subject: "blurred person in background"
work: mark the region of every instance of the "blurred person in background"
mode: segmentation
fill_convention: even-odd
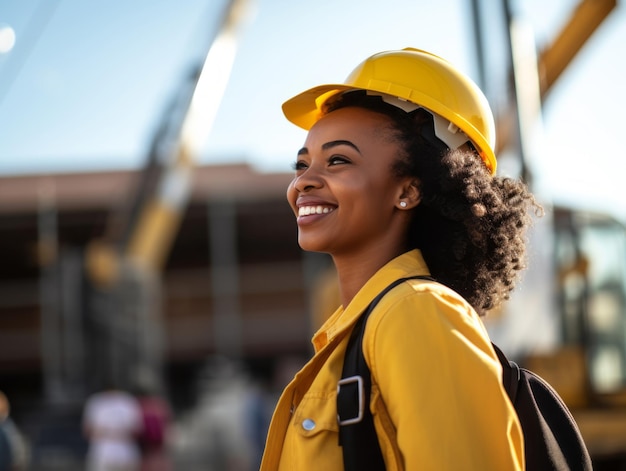
[[[169,444],[171,431],[172,413],[168,401],[158,393],[156,388],[146,382],[138,387],[135,393],[141,412],[142,429],[138,437],[138,441],[141,451],[141,471],[170,471],[172,467],[170,456]]]
[[[142,428],[141,410],[138,402],[132,394],[112,386],[103,391],[93,394],[86,402],[83,415],[83,431],[89,443],[87,458],[87,471],[139,471],[141,462],[141,455],[138,443],[138,438]]]
[[[28,454],[26,442],[24,438],[13,421],[10,417],[10,404],[6,395],[0,390],[0,471],[15,471],[26,470],[28,466]]]

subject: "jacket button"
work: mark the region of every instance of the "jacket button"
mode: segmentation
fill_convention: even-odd
[[[302,423],[302,427],[307,431],[311,431],[316,427],[316,423],[311,419],[305,419]]]

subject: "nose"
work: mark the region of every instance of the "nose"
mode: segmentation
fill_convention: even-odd
[[[313,189],[319,188],[323,185],[323,181],[319,173],[311,166],[301,173],[295,177],[292,183],[293,188],[299,193],[309,191]]]

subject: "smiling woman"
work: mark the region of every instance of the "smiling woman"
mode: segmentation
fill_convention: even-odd
[[[502,369],[479,317],[507,297],[524,265],[524,232],[530,221],[529,210],[535,206],[533,197],[521,182],[495,176],[494,131],[492,114],[480,90],[446,61],[424,51],[407,49],[376,54],[359,65],[343,84],[318,86],[287,101],[282,109],[289,120],[309,131],[304,146],[298,153],[293,179],[286,194],[297,220],[299,245],[305,250],[330,253],[337,272],[341,305],[312,338],[316,353],[283,392],[270,428],[261,470],[356,469],[380,470],[455,469],[508,470],[524,469],[523,439],[517,416],[502,387]],[[378,443],[355,443],[350,451],[337,445],[348,438],[346,430],[363,420],[361,413],[338,418],[338,391],[348,338],[365,309],[380,292],[398,280],[415,276],[423,278],[401,282],[374,307],[368,320],[361,348],[371,374],[371,397],[361,390],[356,396],[356,404],[369,406]]]

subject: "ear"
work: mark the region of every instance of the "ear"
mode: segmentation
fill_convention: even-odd
[[[413,209],[419,205],[421,201],[421,192],[419,179],[407,179],[401,187],[399,193],[396,203],[396,208],[403,210]]]

